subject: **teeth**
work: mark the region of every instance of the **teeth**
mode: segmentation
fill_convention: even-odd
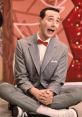
[[[51,29],[47,29],[51,32],[53,32],[55,31]]]

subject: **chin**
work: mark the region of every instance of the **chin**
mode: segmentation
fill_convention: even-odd
[[[46,34],[47,39],[48,38],[50,38],[54,37],[54,34]]]
[[[48,33],[44,35],[46,39],[54,37],[54,34],[48,34]]]
[[[51,38],[55,36],[53,35],[48,35],[47,38]]]

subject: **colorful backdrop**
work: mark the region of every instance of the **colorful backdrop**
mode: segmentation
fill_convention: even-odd
[[[33,34],[37,32],[38,28],[38,19],[39,11],[43,8],[48,6],[57,7],[61,10],[61,17],[63,21],[63,22],[58,32],[57,36],[61,38],[59,39],[64,42],[69,48],[68,57],[69,57],[68,66],[68,70],[67,81],[82,81],[82,0],[29,0],[13,0],[12,4],[13,6],[13,17],[14,35],[14,39],[16,44],[16,39],[19,39],[25,36],[28,36]]]

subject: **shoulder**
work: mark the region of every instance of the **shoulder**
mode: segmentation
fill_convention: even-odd
[[[64,53],[68,53],[68,46],[58,38],[54,38],[54,46],[57,51],[60,55]]]
[[[28,43],[32,41],[33,41],[36,36],[36,34],[34,35],[29,36],[19,39],[21,40],[17,40],[17,43]]]
[[[67,45],[63,42],[58,39],[57,38],[58,47],[61,49],[68,50],[68,45]]]
[[[35,35],[25,37],[20,39],[21,40],[17,40],[17,45],[24,46],[34,42],[35,38],[37,38],[36,34],[33,34]]]

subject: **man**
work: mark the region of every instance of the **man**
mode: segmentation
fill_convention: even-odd
[[[81,89],[77,88],[71,88],[63,89],[62,87],[65,81],[66,77],[67,69],[67,65],[68,61],[67,60],[68,56],[67,47],[61,42],[56,37],[57,30],[59,27],[61,19],[60,17],[59,10],[54,8],[48,7],[49,8],[44,8],[40,13],[40,20],[39,31],[34,35],[24,39],[19,40],[17,43],[16,51],[15,64],[15,76],[17,87],[23,91],[23,93],[22,93],[15,89],[10,85],[6,85],[6,92],[9,86],[10,87],[9,91],[10,90],[12,89],[14,93],[10,98],[9,94],[5,99],[15,104],[16,104],[22,108],[26,111],[34,111],[34,112],[53,117],[77,117],[76,111],[74,109],[70,108],[71,109],[65,109],[70,107],[68,106],[72,106],[82,101],[82,93]]]

